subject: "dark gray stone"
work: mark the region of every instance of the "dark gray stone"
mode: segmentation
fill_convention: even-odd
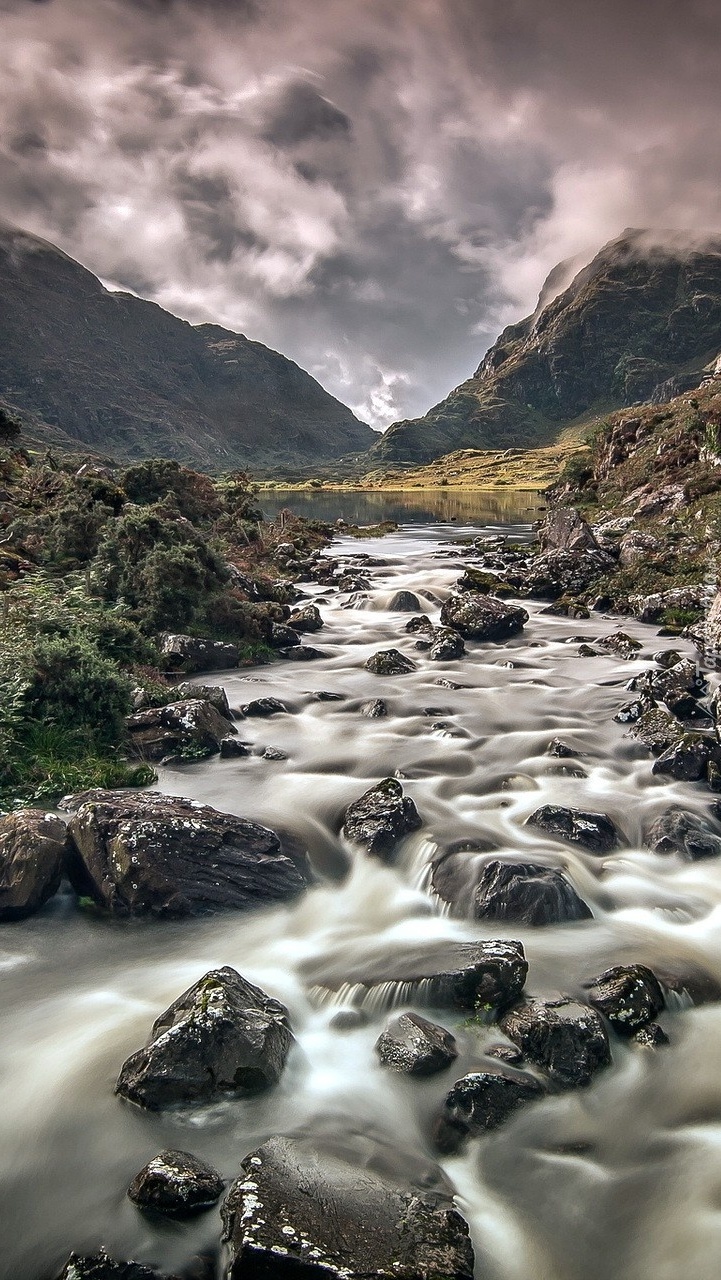
[[[324,621],[317,606],[310,603],[292,611],[288,620],[289,626],[297,633],[307,633],[316,632],[324,626]]]
[[[175,1218],[188,1218],[211,1207],[217,1202],[224,1188],[224,1181],[213,1167],[203,1160],[185,1151],[173,1150],[163,1150],[143,1167],[135,1177],[128,1188],[128,1195],[132,1202],[145,1211],[163,1214]]]
[[[434,1137],[437,1148],[444,1154],[455,1153],[461,1148],[466,1139],[494,1129],[510,1118],[521,1106],[543,1097],[546,1091],[542,1083],[530,1074],[500,1069],[492,1071],[474,1072],[467,1075],[454,1084],[445,1099],[442,1111],[435,1126]]]
[[[224,687],[219,685],[212,685],[183,682],[175,686],[174,693],[178,696],[178,700],[195,699],[200,699],[210,703],[221,716],[228,720],[232,720],[233,716]]]
[[[721,745],[715,735],[696,732],[685,732],[657,757],[652,767],[652,772],[657,775],[667,776],[684,781],[699,781],[707,777],[710,765],[721,765]]]
[[[671,854],[676,853],[689,860],[721,856],[721,837],[713,832],[709,825],[696,815],[676,807],[670,809],[656,820],[651,826],[647,834],[645,843],[653,851],[660,854]]]
[[[604,855],[619,847],[621,843],[621,835],[612,820],[605,814],[590,812],[550,805],[546,805],[535,811],[526,821],[525,825],[537,828],[556,838],[562,839],[579,846],[594,854]]]
[[[506,921],[534,926],[555,924],[592,918],[592,912],[560,870],[544,866],[491,861],[483,868],[474,893],[472,906],[475,918]]]
[[[360,708],[360,713],[369,718],[381,718],[387,716],[388,712],[387,704],[381,699],[376,699],[363,703]]]
[[[588,1084],[597,1070],[611,1061],[607,1032],[599,1015],[593,1008],[565,998],[556,1000],[527,999],[510,1010],[500,1020],[501,1029],[519,1048],[527,1060],[546,1071],[551,1079],[560,1087],[569,1088]]]
[[[136,713],[126,719],[129,754],[145,760],[158,761],[165,759],[200,758],[218,753],[222,740],[235,734],[236,730],[230,721],[220,714],[210,702],[199,699],[189,699]]]
[[[400,1015],[392,1020],[376,1042],[375,1048],[382,1065],[395,1072],[419,1076],[428,1076],[447,1068],[458,1057],[455,1039],[450,1032],[416,1013],[408,1012]]]
[[[344,819],[343,832],[347,838],[364,846],[369,853],[385,859],[392,854],[399,840],[423,824],[413,801],[404,795],[402,786],[395,778],[387,778],[367,791],[347,808]]]
[[[666,1005],[661,985],[652,971],[643,964],[612,966],[587,985],[589,1002],[604,1015],[619,1034],[631,1035],[653,1021]]]
[[[237,667],[239,660],[239,650],[235,645],[177,633],[164,633],[160,639],[160,651],[169,667],[176,671],[191,674],[204,671],[230,669]]]
[[[413,592],[406,590],[399,590],[394,594],[386,607],[390,611],[396,612],[417,613],[420,609],[420,602],[417,596]]]
[[[267,717],[276,714],[287,712],[287,707],[279,699],[272,697],[262,697],[240,707],[241,714],[246,717]]]
[[[58,818],[41,810],[25,809],[0,816],[0,921],[11,921],[25,918],[35,913],[55,894],[60,884],[68,846],[65,824]]]
[[[489,595],[467,594],[462,596],[451,596],[442,606],[440,618],[442,625],[460,633],[463,638],[484,641],[497,641],[504,640],[520,632],[528,620],[528,614],[525,609]]]
[[[416,664],[394,647],[386,650],[381,650],[370,656],[365,663],[365,668],[374,674],[380,676],[389,676],[409,673],[416,669]]]
[[[72,1252],[57,1280],[163,1280],[162,1274],[133,1261],[118,1261],[111,1258],[102,1248],[99,1253],[92,1255],[79,1255]]]

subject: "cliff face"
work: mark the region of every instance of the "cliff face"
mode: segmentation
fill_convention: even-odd
[[[458,448],[536,447],[553,441],[564,427],[586,418],[647,399],[666,383],[670,391],[694,385],[704,365],[721,343],[721,239],[698,247],[658,246],[645,231],[628,231],[606,246],[573,280],[569,287],[544,305],[545,285],[535,314],[504,330],[471,378],[420,419],[393,424],[372,451],[386,461],[426,461]]]
[[[0,225],[0,396],[57,428],[80,448],[87,447],[126,461],[153,455],[174,458],[207,469],[323,461],[368,450],[376,435],[292,361],[258,343],[214,325],[191,326],[156,305],[127,294],[110,292],[88,271],[52,245],[16,229]]]

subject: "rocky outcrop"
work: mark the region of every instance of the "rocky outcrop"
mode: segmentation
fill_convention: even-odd
[[[423,824],[413,801],[404,795],[402,785],[395,778],[387,778],[367,791],[347,808],[344,818],[343,833],[350,840],[363,846],[369,853],[384,859],[392,855],[398,842],[408,833],[418,829]]]
[[[380,676],[389,676],[407,674],[416,669],[416,664],[410,659],[395,648],[378,651],[367,659],[364,667],[373,674]]]
[[[67,850],[67,837],[65,825],[61,820],[41,810],[27,809],[0,816],[0,921],[12,921],[28,917],[37,911],[56,893],[61,881]]]
[[[245,1276],[301,1277],[316,1280],[421,1280],[473,1280],[473,1253],[467,1227],[448,1194],[404,1188],[377,1173],[371,1165],[355,1165],[331,1150],[327,1151],[300,1139],[274,1138],[243,1160],[241,1175],[231,1188],[222,1210],[229,1260],[226,1280],[242,1280]]]
[[[312,877],[305,853],[291,848],[285,853],[279,836],[269,829],[195,802],[154,792],[95,791],[84,793],[67,827],[71,843],[69,874],[79,894],[90,897],[102,910],[119,917],[146,915],[178,918],[230,908],[244,910],[292,899],[304,890]]]
[[[529,1073],[499,1069],[493,1071],[475,1072],[468,1074],[455,1083],[445,1098],[442,1111],[436,1123],[434,1137],[437,1148],[444,1154],[455,1153],[461,1148],[465,1140],[496,1128],[507,1120],[521,1107],[544,1096],[546,1090],[541,1082]]]
[[[183,634],[167,633],[160,637],[159,647],[166,664],[171,670],[188,674],[213,670],[233,669],[239,665],[239,651],[236,645]]]
[[[465,594],[461,596],[452,596],[443,603],[440,618],[443,626],[459,632],[463,638],[484,641],[499,641],[507,639],[521,631],[528,620],[528,614],[525,609],[489,595]]]
[[[450,1032],[415,1013],[409,1012],[392,1019],[376,1042],[375,1049],[382,1065],[395,1072],[416,1076],[429,1076],[447,1068],[458,1057],[455,1039]]]
[[[163,1150],[143,1167],[132,1181],[128,1189],[128,1196],[135,1205],[146,1212],[162,1214],[174,1218],[188,1218],[214,1206],[222,1193],[225,1183],[216,1170],[205,1161],[185,1151]]]
[[[130,1056],[123,1064],[116,1085],[116,1093],[145,1109],[156,1110],[182,1103],[206,1102],[231,1094],[246,1096],[264,1091],[279,1082],[293,1039],[287,1009],[229,967],[211,971],[182,994],[154,1023],[148,1044]]]
[[[660,984],[654,973],[644,965],[634,964],[613,967],[605,971],[587,985],[589,1003],[601,1012],[608,1020],[616,1032],[623,1035],[631,1035],[653,1022],[665,1006],[664,995]]]
[[[516,864],[492,861],[483,868],[473,896],[473,915],[478,919],[501,920],[535,926],[555,924],[592,918],[592,912],[562,872],[550,867],[528,864]]]
[[[138,712],[127,718],[128,749],[131,756],[150,761],[200,759],[218,753],[224,740],[235,735],[236,730],[230,721],[220,714],[210,702],[198,698],[194,698]]]
[[[539,529],[538,536],[541,552],[559,551],[570,552],[595,552],[600,550],[594,534],[590,526],[574,507],[557,507],[546,516]]]
[[[590,812],[550,805],[545,805],[533,812],[526,821],[527,826],[534,827],[555,838],[564,840],[581,847],[591,853],[601,855],[608,853],[619,847],[622,841],[620,833],[611,819],[605,814]]]
[[[208,703],[226,720],[232,720],[233,714],[230,707],[225,689],[222,685],[211,685],[188,682],[182,682],[175,686],[174,692],[180,701],[191,699],[200,699]]]
[[[517,1046],[527,1060],[546,1071],[553,1082],[564,1089],[588,1084],[597,1070],[610,1062],[610,1049],[607,1034],[600,1016],[594,1009],[565,998],[554,1000],[529,999],[510,1010],[501,1020],[500,1024],[503,1031]]]

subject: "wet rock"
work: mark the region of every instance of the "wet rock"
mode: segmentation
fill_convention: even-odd
[[[272,761],[283,761],[289,758],[288,757],[287,753],[281,749],[270,745],[264,747],[260,753],[261,758]]]
[[[520,632],[528,620],[528,615],[525,609],[489,595],[468,594],[464,596],[451,596],[443,604],[440,617],[443,626],[460,633],[463,638],[484,641],[497,641],[506,639]]]
[[[287,712],[287,706],[275,697],[264,697],[253,701],[240,707],[241,714],[246,717],[267,717],[275,714]]]
[[[700,781],[708,776],[709,765],[721,765],[721,745],[715,735],[710,734],[685,732],[654,760],[652,771],[656,775],[667,776],[684,781]]]
[[[98,906],[115,916],[185,917],[229,908],[243,910],[297,898],[311,879],[307,856],[288,843],[286,853],[278,835],[270,829],[190,800],[154,792],[98,791],[83,793],[79,807],[67,825],[71,844],[67,869],[78,894],[91,897]]]
[[[218,712],[211,703],[200,699],[190,699],[135,713],[126,719],[129,753],[137,758],[153,761],[168,759],[200,759],[219,752],[221,741],[237,733],[234,726]]]
[[[423,824],[414,802],[404,795],[402,786],[395,778],[387,778],[367,791],[347,808],[344,818],[343,831],[346,838],[365,847],[370,854],[386,859],[393,851],[397,842],[408,833],[418,829]]]
[[[632,1038],[632,1042],[641,1047],[654,1049],[667,1046],[670,1042],[669,1038],[663,1029],[656,1023],[651,1023],[638,1031]]]
[[[602,648],[625,661],[633,659],[642,647],[641,643],[624,632],[620,631],[603,638],[598,642]]]
[[[644,560],[661,549],[661,543],[657,538],[650,534],[639,531],[633,530],[626,533],[621,539],[619,545],[619,562],[622,567],[629,567]]]
[[[619,1034],[631,1035],[652,1022],[666,1006],[661,986],[653,972],[643,964],[612,966],[587,985],[589,1003],[601,1012]]]
[[[145,1109],[156,1110],[180,1103],[206,1102],[228,1094],[253,1095],[269,1088],[279,1081],[293,1040],[287,1008],[227,966],[207,973],[180,996],[154,1023],[149,1043],[125,1060],[116,1083],[116,1093]]]
[[[650,669],[633,678],[626,687],[631,691],[643,693],[646,697],[664,703],[670,712],[679,719],[710,718],[708,713],[698,708],[698,700],[706,691],[706,682],[700,674],[696,663],[687,658],[681,660],[674,665],[661,670]]]
[[[558,738],[554,738],[549,744],[547,750],[547,754],[553,757],[564,759],[575,757],[579,754],[576,750]]]
[[[611,819],[605,814],[590,812],[550,805],[546,805],[533,812],[524,825],[535,827],[556,838],[562,839],[578,845],[592,853],[604,855],[619,847],[621,840],[620,833]]]
[[[643,713],[639,719],[632,725],[629,731],[630,736],[638,740],[654,755],[660,755],[680,739],[683,733],[683,729],[679,722],[665,709],[658,707],[653,707]]]
[[[482,594],[491,594],[498,597],[515,594],[514,589],[495,573],[468,566],[456,584],[459,591],[478,592]]]
[[[60,884],[68,846],[66,828],[61,820],[41,810],[25,809],[0,816],[0,921],[11,921],[26,918],[40,909],[56,892]]]
[[[406,590],[398,590],[392,597],[386,607],[389,611],[411,613],[417,613],[420,609],[420,602],[418,598],[413,592]]]
[[[291,612],[288,623],[296,633],[303,633],[316,632],[324,626],[324,621],[317,606],[313,604],[308,604]]]
[[[356,986],[359,1003],[372,993],[373,1007],[377,1007],[378,988],[384,988],[390,999],[395,988],[402,988],[404,1001],[433,1008],[454,1008],[474,1011],[481,1007],[490,1010],[505,1008],[516,999],[523,989],[528,968],[522,944],[516,941],[494,940],[469,943],[445,943],[439,946],[425,945],[389,962],[381,974],[368,975],[362,971],[356,972],[345,966],[337,984]]]
[[[187,1152],[175,1150],[163,1150],[156,1156],[135,1176],[128,1189],[128,1195],[132,1202],[145,1211],[155,1212],[178,1218],[190,1217],[211,1207],[217,1202],[224,1188],[224,1181],[213,1167],[203,1160]]]
[[[591,658],[601,656],[600,650],[594,648],[584,643],[579,646],[578,652],[578,656],[584,658]]]
[[[653,660],[657,665],[663,669],[675,666],[681,659],[681,655],[677,650],[671,649],[670,650],[660,651],[653,655]]]
[[[406,624],[405,629],[408,633],[414,634],[419,632],[428,634],[432,633],[434,629],[430,619],[427,615],[422,614],[411,618]]]
[[[350,1009],[341,1009],[330,1019],[329,1027],[340,1032],[346,1032],[356,1030],[367,1025],[369,1020],[367,1015],[360,1009]]]
[[[555,1000],[528,999],[515,1007],[502,1017],[500,1025],[505,1034],[518,1046],[525,1058],[547,1072],[550,1078],[560,1087],[569,1088],[588,1084],[596,1071],[610,1062],[610,1050],[606,1030],[598,1013],[590,1007],[565,998]]]
[[[406,1188],[376,1172],[366,1164],[356,1164],[334,1151],[300,1139],[274,1138],[243,1160],[241,1175],[233,1185],[221,1211],[229,1259],[227,1280],[242,1280],[250,1276],[276,1278],[301,1276],[310,1280],[405,1280],[472,1280],[474,1263],[467,1225],[454,1206],[451,1194]]]
[[[225,720],[232,720],[233,716],[224,687],[219,685],[210,685],[185,682],[176,685],[174,691],[179,700],[194,699],[200,699],[209,703]]]
[[[588,590],[597,578],[615,565],[613,558],[598,549],[594,550],[552,550],[537,556],[527,568],[517,574],[509,572],[508,577],[512,585],[517,585],[524,595],[552,601],[564,596],[576,597]]]
[[[346,695],[324,690],[312,691],[311,696],[314,701],[323,702],[340,702],[346,700]]]
[[[429,1076],[446,1068],[458,1057],[455,1039],[450,1032],[415,1013],[410,1012],[402,1014],[391,1021],[376,1042],[375,1048],[382,1065],[395,1072],[419,1076]]]
[[[268,637],[268,641],[271,646],[276,649],[293,649],[301,644],[301,638],[299,634],[290,627],[282,623],[272,622],[270,625],[270,632]]]
[[[311,661],[324,657],[324,652],[311,645],[305,644],[300,644],[294,647],[277,649],[279,656],[297,661]]]
[[[517,1066],[523,1063],[523,1056],[519,1049],[513,1044],[496,1043],[484,1049],[485,1056],[493,1058],[503,1062],[509,1065]]]
[[[541,1082],[527,1073],[500,1070],[470,1073],[456,1082],[445,1098],[442,1111],[435,1127],[434,1138],[437,1148],[444,1154],[452,1154],[459,1150],[467,1138],[476,1136],[496,1128],[507,1120],[521,1107],[544,1096],[545,1090]]]
[[[378,676],[389,676],[410,673],[416,669],[416,664],[394,647],[386,650],[379,651],[369,657],[364,665],[367,670]]]
[[[623,724],[632,724],[638,722],[648,711],[653,709],[654,705],[653,701],[646,697],[640,697],[632,700],[622,705],[614,716],[614,721]]]
[[[386,702],[381,699],[376,699],[363,703],[360,708],[360,713],[368,718],[381,718],[388,715],[388,708]]]
[[[243,757],[250,755],[247,746],[236,737],[231,737],[227,736],[221,740],[219,749],[221,758],[226,759]]]
[[[476,919],[501,920],[535,926],[568,922],[592,918],[592,912],[586,903],[581,899],[563,873],[553,868],[528,864],[516,864],[493,861],[484,866],[473,896],[473,914]]]
[[[539,541],[542,552],[554,550],[582,552],[599,550],[598,544],[590,527],[577,510],[571,507],[553,509],[542,522],[538,532]]]
[[[652,824],[646,836],[645,843],[653,851],[660,854],[678,854],[682,857],[692,861],[721,855],[721,837],[713,832],[708,824],[696,815],[673,806]]]
[[[431,661],[446,661],[458,659],[465,654],[465,645],[463,639],[457,631],[444,627],[434,628],[431,637],[431,641],[428,656]]]
[[[239,650],[235,645],[177,633],[165,633],[160,638],[160,651],[171,669],[189,674],[206,670],[217,670],[237,668],[239,661]]]
[[[95,1255],[79,1255],[72,1252],[57,1280],[164,1280],[160,1273],[133,1261],[115,1261],[102,1249]]]
[[[350,573],[345,573],[338,579],[337,584],[339,591],[344,592],[362,592],[367,591],[370,587],[370,582],[368,578],[361,575],[357,575]]]

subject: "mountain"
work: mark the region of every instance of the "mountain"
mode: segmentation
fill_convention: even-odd
[[[559,293],[558,286],[568,280],[568,264],[559,264],[544,286],[534,314],[505,329],[472,376],[420,419],[394,423],[372,449],[373,456],[387,462],[423,462],[461,448],[537,447],[554,441],[564,428],[655,395],[662,399],[699,382],[702,368],[721,346],[721,236],[700,244],[682,244],[676,237],[630,229],[604,247]]]
[[[94,275],[54,246],[14,227],[0,226],[0,397],[58,430],[58,447],[69,437],[79,449],[99,450],[124,462],[152,455],[173,458],[208,470],[320,462],[368,450],[376,435],[296,364],[259,343],[213,324],[194,326],[137,297],[105,289]]]

